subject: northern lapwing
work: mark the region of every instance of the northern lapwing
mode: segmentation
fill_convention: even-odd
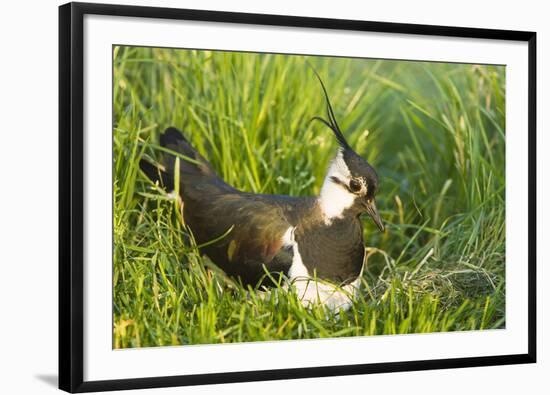
[[[180,131],[170,126],[160,137],[160,143],[165,149],[160,167],[145,160],[140,160],[140,167],[153,182],[159,182],[168,191],[174,191],[174,180],[179,179],[179,193],[183,203],[183,217],[198,244],[206,244],[201,251],[229,275],[238,278],[245,284],[266,284],[266,272],[278,277],[282,272],[295,288],[304,305],[314,302],[322,302],[330,308],[348,308],[360,284],[365,252],[361,214],[367,213],[382,232],[384,227],[375,203],[379,182],[375,169],[352,149],[346,140],[337,122],[325,87],[319,77],[326,101],[327,119],[316,117],[312,119],[321,122],[333,132],[340,146],[330,165],[318,196],[298,197],[247,193],[232,187],[219,177],[206,159],[198,153]],[[192,160],[176,160],[174,154],[167,154],[168,149]],[[175,167],[179,167],[179,177],[174,177]],[[213,243],[207,243],[225,234],[223,238]]]

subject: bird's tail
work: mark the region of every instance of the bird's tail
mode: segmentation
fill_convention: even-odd
[[[160,137],[160,144],[164,149],[162,155],[161,166],[157,166],[143,159],[140,160],[140,169],[154,182],[159,181],[166,190],[171,191],[174,189],[174,174],[176,158],[179,158],[179,164],[180,180],[182,180],[198,177],[216,176],[210,165],[191,145],[181,132],[177,129],[173,127],[169,127]]]

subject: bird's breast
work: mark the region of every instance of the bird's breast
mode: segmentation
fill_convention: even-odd
[[[298,228],[296,232],[296,237],[302,260],[310,275],[315,275],[322,279],[347,284],[353,281],[360,275],[363,263],[364,253],[364,247],[361,223],[357,220],[334,221],[330,226],[323,225]]]

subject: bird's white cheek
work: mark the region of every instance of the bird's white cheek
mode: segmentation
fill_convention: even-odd
[[[319,198],[319,204],[323,214],[325,223],[330,224],[334,218],[338,218],[342,217],[345,210],[353,205],[356,196],[343,186],[333,181],[333,177],[348,185],[351,178],[351,174],[343,159],[343,155],[340,149],[332,162],[329,168],[323,184]]]
[[[324,217],[325,224],[330,224],[333,219],[342,217],[345,210],[351,207],[355,201],[356,195],[352,194],[340,185],[330,182],[323,185],[319,199],[319,204]]]

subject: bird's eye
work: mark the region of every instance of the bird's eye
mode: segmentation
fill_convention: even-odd
[[[352,179],[351,181],[350,179],[349,187],[350,191],[354,193],[358,192],[361,190],[362,186],[360,182],[354,179]]]

